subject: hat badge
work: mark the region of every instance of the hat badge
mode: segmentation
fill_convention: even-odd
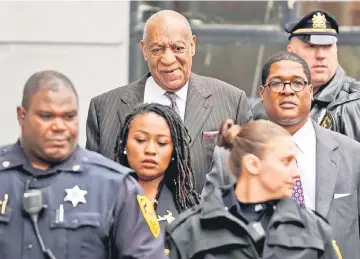
[[[325,15],[320,13],[319,11],[318,13],[313,15],[312,21],[313,23],[312,27],[314,28],[321,29],[325,29],[326,27],[326,19]]]

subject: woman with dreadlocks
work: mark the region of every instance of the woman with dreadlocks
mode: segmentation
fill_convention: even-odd
[[[194,178],[190,161],[189,146],[190,137],[181,119],[171,107],[165,106],[158,104],[143,104],[135,108],[133,112],[127,115],[117,141],[118,145],[115,148],[115,155],[116,161],[125,166],[132,168],[136,173],[138,182],[143,188],[146,196],[153,203],[161,228],[164,230],[166,225],[171,223],[179,213],[199,203],[199,196],[194,189]]]

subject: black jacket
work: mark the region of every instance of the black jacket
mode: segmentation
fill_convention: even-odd
[[[233,191],[234,185],[221,188],[214,188],[204,196],[203,203],[179,215],[166,231],[166,240],[170,253],[170,259],[222,259],[233,258],[242,259],[247,258],[280,259],[304,259],[323,258],[330,259],[341,258],[335,241],[331,240],[331,228],[325,220],[313,212],[300,208],[294,200],[289,198],[278,201],[275,206],[265,231],[265,240],[263,253],[261,258],[256,250],[254,240],[258,238],[259,232],[254,228],[229,212],[224,198],[229,191]]]
[[[322,126],[345,135],[360,142],[360,131],[357,126],[360,122],[360,82],[350,77],[346,76],[345,72],[339,65],[336,72],[336,73],[332,80],[318,92],[314,96],[311,112],[311,118],[316,122]],[[252,111],[254,120],[259,119],[267,119],[267,116],[265,112],[264,107],[260,99],[257,100],[252,103]]]

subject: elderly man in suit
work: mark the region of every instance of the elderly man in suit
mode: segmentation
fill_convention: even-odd
[[[191,152],[191,160],[194,171],[197,191],[201,192],[206,179],[205,174],[209,172],[218,129],[222,121],[226,118],[232,118],[237,124],[243,124],[253,119],[245,92],[220,80],[202,76],[192,73],[192,59],[195,53],[196,38],[192,33],[190,26],[185,17],[175,11],[163,10],[151,16],[145,25],[143,39],[140,43],[143,55],[148,64],[150,72],[137,81],[115,89],[96,97],[91,100],[87,120],[87,139],[86,148],[98,152],[112,159],[114,158],[114,149],[121,126],[127,113],[140,103],[153,102],[172,106],[184,121],[192,140],[190,144]]]
[[[334,231],[334,236],[339,245],[344,258],[360,258],[359,220],[360,202],[359,192],[360,170],[360,143],[336,132],[331,131],[318,125],[310,119],[310,113],[313,90],[310,77],[310,70],[307,64],[301,57],[289,52],[279,52],[272,56],[265,64],[262,71],[262,85],[259,92],[264,104],[265,110],[270,120],[284,127],[293,137],[298,149],[296,156],[301,177],[294,186],[293,197],[302,205],[323,215],[330,223]],[[226,185],[234,181],[227,168],[228,153],[223,149],[215,147],[212,169],[207,176],[207,181],[203,193],[213,184],[218,185]]]

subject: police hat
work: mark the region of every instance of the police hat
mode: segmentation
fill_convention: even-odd
[[[323,10],[316,10],[309,13],[304,16],[299,20],[295,22],[290,22],[285,25],[285,31],[289,33],[289,39],[292,37],[297,37],[303,41],[316,45],[331,45],[337,42],[337,38],[339,31],[339,27],[335,18],[329,13]]]

